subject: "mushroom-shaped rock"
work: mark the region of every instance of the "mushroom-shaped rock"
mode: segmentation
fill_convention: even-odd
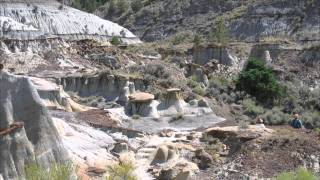
[[[154,101],[154,95],[148,93],[142,92],[136,92],[138,93],[131,94],[129,97],[129,102],[126,109],[128,114],[132,115],[136,114],[141,116],[144,117],[153,117],[158,118],[159,116],[157,109],[158,102],[156,101]]]
[[[167,91],[162,102],[159,104],[158,109],[162,112],[160,113],[164,115],[177,114],[178,112],[183,113],[184,111],[184,107],[186,106],[186,102],[183,99],[180,93],[181,91],[180,89],[176,88],[170,88],[172,89],[167,89]]]

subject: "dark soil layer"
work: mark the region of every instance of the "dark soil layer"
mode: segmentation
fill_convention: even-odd
[[[297,130],[287,126],[275,126],[273,127],[269,127],[275,130],[274,134],[269,137],[262,137],[242,144],[240,150],[226,158],[197,174],[193,179],[238,179],[247,179],[248,176],[254,176],[258,178],[270,178],[274,177],[280,173],[286,171],[291,171],[305,164],[308,168],[312,168],[311,160],[311,156],[320,156],[320,136],[313,131],[307,130]]]

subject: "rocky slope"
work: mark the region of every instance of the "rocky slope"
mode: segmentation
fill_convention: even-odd
[[[96,14],[103,18],[112,20],[126,27],[144,40],[151,41],[164,39],[171,35],[185,31],[190,31],[207,35],[216,24],[217,20],[222,18],[227,26],[231,37],[235,40],[249,41],[254,42],[264,37],[279,37],[303,41],[308,40],[320,40],[319,33],[320,22],[319,11],[319,1],[308,0],[304,1],[296,0],[278,0],[274,1],[266,0],[247,0],[239,1],[231,0],[225,1],[213,0],[199,0],[199,1],[185,0],[181,1],[159,0],[149,1],[144,3],[144,7],[137,12],[129,11],[122,13],[110,13],[108,10],[108,3],[104,6],[97,9]]]

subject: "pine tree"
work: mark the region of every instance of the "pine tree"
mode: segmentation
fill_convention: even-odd
[[[209,34],[209,40],[210,42],[214,42],[218,43],[222,45],[226,45],[228,44],[230,39],[229,40],[229,35],[228,30],[223,19],[219,19],[216,24],[216,26],[212,28],[212,30]]]

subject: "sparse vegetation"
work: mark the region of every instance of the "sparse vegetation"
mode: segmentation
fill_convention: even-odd
[[[122,42],[120,38],[115,36],[114,35],[111,39],[110,43],[113,45],[117,46],[121,44]]]
[[[300,168],[293,172],[286,172],[282,173],[275,178],[277,180],[318,180],[320,177],[315,175],[314,173],[302,167],[300,167]]]
[[[107,2],[107,0],[73,0],[71,5],[76,8],[82,10],[84,10],[88,12],[93,12],[95,10],[100,6]]]
[[[74,171],[74,167],[70,164],[72,163],[60,164],[53,164],[48,170],[44,168],[37,165],[38,164],[33,163],[26,166],[25,171],[27,180],[70,180]]]
[[[273,109],[269,110],[262,115],[261,116],[262,119],[264,119],[266,124],[273,125],[282,125],[288,123],[289,120],[290,122],[290,115],[285,113],[278,107],[274,107]]]
[[[134,164],[131,162],[124,161],[120,161],[120,162],[114,164],[107,167],[108,176],[107,176],[106,180],[137,180],[137,178],[133,173],[133,172],[135,168]]]

